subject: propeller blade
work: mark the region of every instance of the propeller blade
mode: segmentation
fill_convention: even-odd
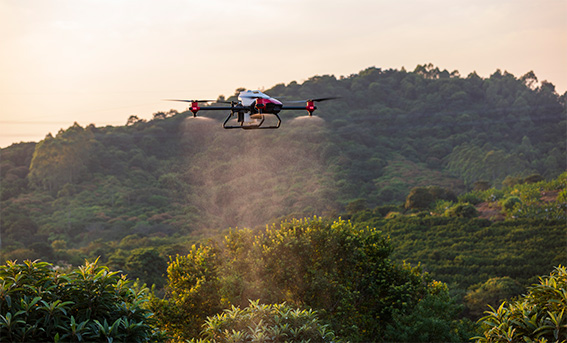
[[[166,101],[170,101],[187,102],[214,102],[217,100],[193,100],[175,99],[163,99]]]
[[[239,102],[237,101],[228,101],[224,100],[222,101],[218,100],[215,100],[211,102],[218,103],[232,104],[236,104]]]
[[[324,97],[326,98],[321,98],[311,99],[311,101],[318,102],[329,100],[337,99],[340,97]]]
[[[289,103],[304,103],[309,101],[318,102],[335,99],[341,98],[339,97],[325,97],[323,98],[318,98],[301,100],[287,101],[284,102]]]

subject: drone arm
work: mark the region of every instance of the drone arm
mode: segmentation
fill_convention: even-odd
[[[310,117],[312,114],[317,108],[318,107],[314,106],[313,101],[307,101],[307,102],[306,106],[284,106],[283,105],[282,110],[307,110],[309,114]]]
[[[231,110],[231,107],[216,107],[211,106],[207,107],[200,107],[199,110]],[[236,107],[234,107],[234,109],[239,109]]]
[[[192,105],[189,109],[193,114],[195,117],[198,111],[215,111],[226,110],[235,111],[248,109],[242,106],[225,107],[211,106],[201,107]]]
[[[306,108],[306,106],[282,106],[281,110],[305,110]]]

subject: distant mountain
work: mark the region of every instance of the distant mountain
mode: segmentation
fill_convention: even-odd
[[[319,104],[318,115],[308,119],[300,112],[282,112],[283,124],[279,130],[255,131],[222,130],[223,114],[212,114],[206,118],[194,118],[187,112],[156,113],[151,121],[129,119],[128,125],[117,127],[73,126],[37,143],[16,144],[1,150],[2,249],[12,256],[58,258],[54,251],[89,246],[102,252],[110,245],[119,250],[119,241],[130,235],[162,237],[190,236],[194,239],[232,227],[251,227],[262,226],[279,218],[315,215],[339,215],[347,205],[363,200],[369,207],[402,202],[413,187],[434,185],[459,194],[480,182],[498,188],[507,177],[526,177],[536,173],[550,180],[566,170],[566,94],[558,95],[551,83],[539,80],[532,72],[520,77],[498,70],[486,79],[473,73],[463,78],[457,71],[440,70],[430,64],[417,67],[414,71],[370,68],[347,77],[316,76],[302,83],[280,84],[264,91],[277,98],[294,99],[334,96],[341,98]]]

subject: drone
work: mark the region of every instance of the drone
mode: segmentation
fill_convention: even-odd
[[[278,113],[283,110],[306,110],[311,117],[316,108],[314,103],[334,99],[337,97],[316,98],[312,99],[287,102],[290,103],[300,103],[304,102],[306,106],[289,106],[285,105],[280,101],[266,94],[257,90],[248,90],[239,92],[238,101],[204,100],[191,100],[167,99],[171,101],[191,102],[189,109],[196,118],[199,111],[207,111],[230,110],[229,114],[223,124],[223,129],[276,129],[280,127],[281,119]],[[203,103],[223,103],[230,104],[230,107],[224,106],[209,106],[199,107]],[[277,119],[277,123],[273,124],[265,124],[265,120],[267,116],[273,116]]]

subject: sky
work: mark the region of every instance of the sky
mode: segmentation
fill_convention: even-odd
[[[0,148],[22,141],[40,141],[49,133],[55,134],[76,122],[83,126],[125,125],[131,114],[149,120],[157,111],[186,110],[187,103],[166,102],[162,99],[216,98],[220,95],[231,96],[239,86],[249,89],[267,89],[277,84],[304,81],[316,75],[348,76],[370,67],[413,70],[418,64],[432,63],[441,69],[458,70],[463,77],[474,71],[482,77],[488,77],[498,69],[520,76],[532,70],[540,81],[546,80],[554,84],[559,95],[567,91],[567,0],[279,0],[0,0]]]

